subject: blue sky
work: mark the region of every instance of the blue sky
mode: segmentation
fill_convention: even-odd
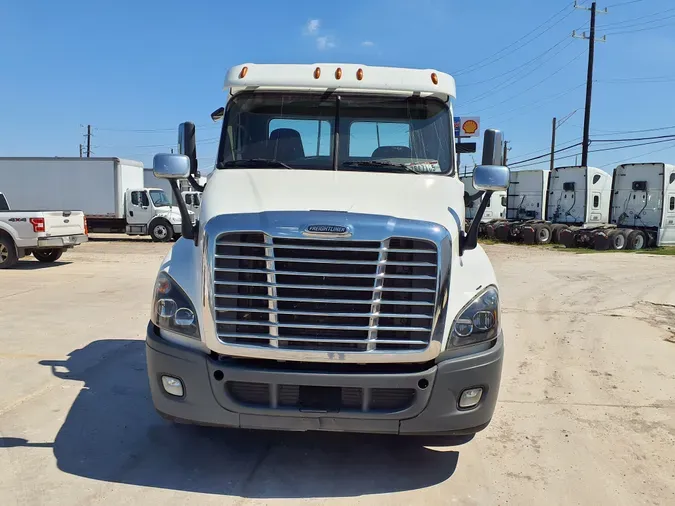
[[[94,127],[94,155],[134,158],[150,165],[153,153],[175,146],[177,124],[188,119],[198,124],[198,152],[203,166],[213,165],[219,125],[210,122],[209,114],[224,103],[223,80],[227,67],[243,62],[274,63],[358,62],[363,64],[435,68],[455,75],[458,87],[457,113],[482,116],[482,127],[501,128],[512,145],[511,161],[538,155],[549,147],[552,116],[563,118],[584,106],[587,42],[570,38],[573,29],[587,30],[588,11],[574,10],[569,0],[460,1],[456,0],[344,0],[340,2],[286,1],[229,2],[157,0],[101,2],[70,0],[65,2],[0,0],[0,156],[76,156],[88,123]],[[618,134],[675,125],[675,6],[671,0],[607,0],[610,14],[598,16],[598,36],[608,33],[606,44],[597,44],[592,129],[595,139],[675,134],[675,129]],[[590,164],[612,170],[615,161],[675,161],[675,141],[666,143],[591,154]],[[559,147],[580,141],[584,112],[579,109],[558,130]],[[614,145],[595,143],[591,149],[604,149]],[[575,163],[572,157],[559,164]],[[548,167],[546,158],[538,166]],[[559,155],[577,152],[574,148]]]

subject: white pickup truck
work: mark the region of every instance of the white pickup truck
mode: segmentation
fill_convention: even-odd
[[[65,250],[87,241],[87,229],[84,213],[80,211],[23,211],[11,210],[6,198],[0,192],[0,270],[14,267],[20,258],[32,254],[38,261],[49,263],[56,262],[62,255]]]
[[[465,230],[464,187],[457,173],[452,107],[456,84],[450,75],[435,71],[342,64],[298,65],[244,65],[232,68],[227,75],[228,103],[211,117],[224,120],[216,167],[205,186],[199,221],[181,220],[182,235],[160,266],[147,334],[146,356],[153,403],[162,416],[178,422],[245,428],[451,435],[478,433],[490,423],[497,401],[504,350],[498,283],[487,255],[477,243],[478,227],[492,193],[507,190],[510,170],[502,165],[502,133],[488,129],[483,146],[483,164],[473,171],[473,187],[484,194],[471,226]],[[195,126],[189,122],[179,128],[179,154],[155,155],[154,174],[171,181],[173,194],[180,197],[178,183],[196,171]],[[176,199],[183,216],[188,216],[185,201]]]

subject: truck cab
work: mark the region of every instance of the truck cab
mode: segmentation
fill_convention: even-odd
[[[131,188],[126,190],[125,197],[126,231],[127,235],[150,235],[153,241],[160,242],[167,241],[180,236],[181,226],[181,214],[177,207],[173,207],[165,191],[158,188]],[[194,213],[190,213],[190,217],[194,222]]]
[[[465,230],[464,186],[457,175],[452,106],[456,84],[450,75],[434,70],[403,69],[349,64],[287,65],[244,65],[232,67],[226,75],[227,104],[211,116],[223,123],[216,165],[204,190],[198,224],[183,219],[182,236],[163,261],[155,284],[146,341],[148,371],[154,408],[164,417],[177,422],[257,429],[342,431],[405,434],[472,434],[486,428],[494,414],[499,388],[504,348],[498,283],[487,255],[477,243],[478,223],[492,193],[507,189],[510,171],[501,164],[501,133],[487,130],[482,164],[474,170],[473,186],[484,193],[472,227]],[[155,155],[154,175],[172,180],[174,194],[180,196],[177,181],[197,172],[194,124],[186,123],[179,128],[179,154]],[[178,199],[184,216],[187,207]]]
[[[181,194],[187,208],[191,212],[198,218],[201,206],[202,192],[196,191],[183,191]]]

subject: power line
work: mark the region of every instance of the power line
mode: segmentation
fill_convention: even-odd
[[[97,130],[115,132],[143,133],[170,132],[176,132],[178,127],[168,128],[142,129],[134,129],[114,128],[98,127],[94,129]],[[197,125],[196,128],[220,127],[220,125],[212,123],[206,123],[208,124]]]
[[[627,1],[618,3],[610,5],[606,8],[620,7],[626,5],[637,3],[644,1],[645,0],[629,0]]]
[[[473,111],[475,113],[486,111],[510,101],[521,96],[525,93],[539,86],[562,71],[581,57],[585,54],[586,50],[584,50],[577,55],[569,61],[552,73],[532,86],[526,89],[521,91],[516,95],[514,95],[496,104]],[[468,103],[472,103],[471,99]],[[478,100],[473,100],[474,102]]]
[[[463,69],[453,72],[453,75],[457,76],[463,74],[473,72],[494,62],[496,57],[500,59],[517,51],[540,37],[544,34],[551,28],[555,26],[571,15],[575,11],[571,10],[566,16],[563,17],[530,40],[517,47],[512,51],[505,54],[502,54],[522,42],[530,36],[538,31],[571,7],[571,5],[569,4],[556,13],[534,29],[512,43],[493,54]]]
[[[510,163],[510,166],[520,165],[521,164],[550,157],[550,151],[542,155],[523,160]],[[576,144],[562,148],[560,148],[552,152],[555,154],[580,146],[583,143],[576,143]]]
[[[661,148],[644,153],[637,156],[642,157],[647,156],[656,153],[664,151],[675,148],[675,143],[671,144],[671,145]],[[627,161],[635,160],[635,156],[627,158],[612,162],[603,165],[599,168],[609,167],[607,166],[617,165]]]
[[[646,137],[635,138],[621,139],[596,139],[592,141],[593,143],[598,142],[614,143],[621,142],[630,142],[648,140],[664,139],[671,138],[675,141],[675,134],[671,134],[673,135],[669,135]]]
[[[660,131],[670,130],[675,129],[675,125],[671,126],[646,129],[637,130],[619,131],[612,131],[600,130],[598,131],[605,132],[604,134],[594,134],[594,136],[607,136],[609,135],[641,133]]]
[[[539,105],[550,102],[568,94],[572,92],[581,87],[585,86],[585,82],[578,85],[563,92],[547,97],[541,99],[512,109],[507,111],[490,116],[484,119],[492,120],[501,116],[514,112],[539,106]],[[517,116],[512,116],[500,121],[506,122],[512,119]]]
[[[675,11],[675,8],[670,8],[654,13],[643,16],[635,17],[628,20],[620,21],[612,23],[604,24],[600,27],[603,29],[614,27],[619,27],[623,28],[625,24],[632,24],[636,21],[645,19],[664,14],[670,12]]]

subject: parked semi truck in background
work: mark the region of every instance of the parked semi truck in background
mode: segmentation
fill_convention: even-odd
[[[519,171],[511,171],[509,188],[507,192],[506,205],[506,219],[496,220],[485,225],[485,233],[490,238],[495,238],[502,241],[513,240],[519,240],[521,236],[522,226],[532,221],[541,221],[545,215],[549,171],[541,170],[521,170]]]
[[[195,219],[199,217],[199,212],[201,204],[201,191],[194,190],[187,179],[177,182],[181,192],[181,196],[187,207],[195,215]],[[144,186],[147,188],[158,188],[164,190],[173,207],[177,204],[172,191],[171,186],[168,180],[155,177],[154,173],[152,168],[144,168]],[[198,177],[197,180],[202,186],[206,184],[206,177]]]
[[[540,204],[544,210],[544,218],[531,219],[524,221],[519,219],[501,224],[503,228],[496,233],[501,239],[519,240],[527,244],[560,243],[560,235],[563,231],[579,232],[578,237],[585,237],[600,225],[608,224],[611,193],[612,177],[602,170],[592,167],[570,166],[556,168],[551,171],[533,171],[520,181],[533,180],[535,187],[546,193],[531,192],[536,195],[519,195],[520,188],[513,177],[520,172],[512,172],[512,181],[510,202],[524,203],[528,201],[532,204],[530,214],[539,214]],[[515,209],[516,216],[525,214],[521,205]]]
[[[154,241],[167,241],[180,235],[181,225],[181,216],[178,208],[172,206],[165,191],[160,188],[144,188],[143,163],[116,158],[0,158],[0,187],[14,205],[23,208],[48,209],[81,209],[87,218],[90,232],[117,232],[132,235],[150,235]]]
[[[663,163],[620,164],[613,173],[609,225],[597,227],[586,230],[576,230],[572,229],[561,232],[560,241],[568,247],[593,247],[600,250],[612,249],[617,250],[629,249],[636,250],[651,247],[675,245],[675,166]]]
[[[81,211],[31,210],[23,210],[10,208],[10,203],[3,193],[0,193],[0,269],[6,269],[14,267],[21,258],[32,254],[38,261],[45,263],[52,263],[58,261],[66,250],[74,247],[87,241],[87,227],[84,215]]]
[[[473,185],[485,194],[471,227],[465,231],[464,188],[456,173],[452,103],[455,93],[454,78],[441,72],[343,64],[299,65],[245,65],[231,68],[226,77],[227,105],[218,115],[224,120],[217,164],[204,191],[199,224],[183,220],[183,235],[162,263],[154,289],[151,319],[147,329],[146,354],[153,403],[163,416],[174,421],[221,426],[289,430],[315,430],[415,434],[472,434],[486,427],[493,416],[499,388],[504,347],[498,285],[490,261],[477,242],[478,226],[490,195],[508,187],[508,169],[501,165],[501,133],[489,129],[485,134],[483,164],[474,170]],[[197,171],[194,123],[180,125],[180,154],[155,155],[155,175],[171,179],[174,193],[181,191],[175,181]]]
[[[482,218],[480,228],[480,235],[484,235],[484,224],[493,220],[505,218],[506,206],[506,191],[494,192],[489,199]],[[473,187],[473,175],[465,175],[460,177],[460,179],[464,185],[464,197],[467,223],[473,220],[480,204],[480,198],[483,194]]]

